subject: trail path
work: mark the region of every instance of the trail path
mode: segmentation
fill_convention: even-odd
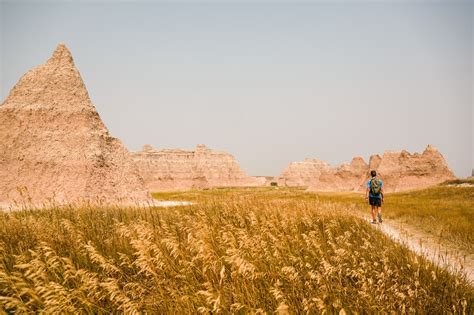
[[[451,271],[461,271],[466,274],[466,278],[474,285],[474,253],[463,250],[435,236],[419,230],[400,221],[384,220],[383,224],[378,224],[373,226],[396,241],[405,245],[411,250],[425,257],[435,264]],[[371,219],[368,215],[363,217],[370,222]]]

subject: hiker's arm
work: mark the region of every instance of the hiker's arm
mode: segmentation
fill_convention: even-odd
[[[368,198],[370,189],[367,187],[365,197],[366,201]]]
[[[384,201],[384,190],[382,185],[381,190],[381,199],[383,203]]]

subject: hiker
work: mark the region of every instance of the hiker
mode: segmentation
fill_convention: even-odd
[[[367,182],[366,198],[365,196],[366,201],[368,200],[371,207],[372,224],[377,224],[376,217],[376,213],[380,224],[382,223],[381,206],[384,201],[383,184],[382,180],[379,179],[375,170],[370,171],[371,179]]]

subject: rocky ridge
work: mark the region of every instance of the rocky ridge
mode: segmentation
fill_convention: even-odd
[[[264,180],[249,176],[242,170],[233,156],[225,152],[219,152],[211,150],[204,145],[198,145],[194,151],[178,149],[164,149],[158,150],[149,145],[145,145],[142,151],[132,152],[131,154],[135,162],[138,166],[147,188],[152,191],[179,190],[193,188],[232,187],[255,186],[261,185]]]
[[[307,159],[301,162],[293,162],[283,171],[278,180],[279,185],[288,186],[307,186],[310,191],[365,191],[365,185],[369,177],[370,170],[376,170],[380,178],[384,180],[386,192],[394,192],[425,188],[455,178],[441,153],[429,144],[423,153],[410,153],[406,151],[386,151],[381,158],[379,155],[371,155],[368,165],[361,157],[356,157],[349,163],[334,167],[318,159]]]

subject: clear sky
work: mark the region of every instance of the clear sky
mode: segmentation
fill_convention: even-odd
[[[250,175],[278,175],[288,163],[309,157],[320,158],[332,164],[349,162],[353,156],[360,155],[367,159],[371,153],[381,153],[385,150],[421,151],[431,143],[444,154],[457,176],[468,176],[474,166],[473,135],[473,1],[336,1],[295,3],[287,2],[180,2],[42,1],[0,1],[1,100],[27,70],[46,61],[59,42],[64,42],[70,49],[96,107],[111,133],[122,140],[130,150],[137,150],[147,143],[159,148],[192,148],[199,143],[231,152]]]

